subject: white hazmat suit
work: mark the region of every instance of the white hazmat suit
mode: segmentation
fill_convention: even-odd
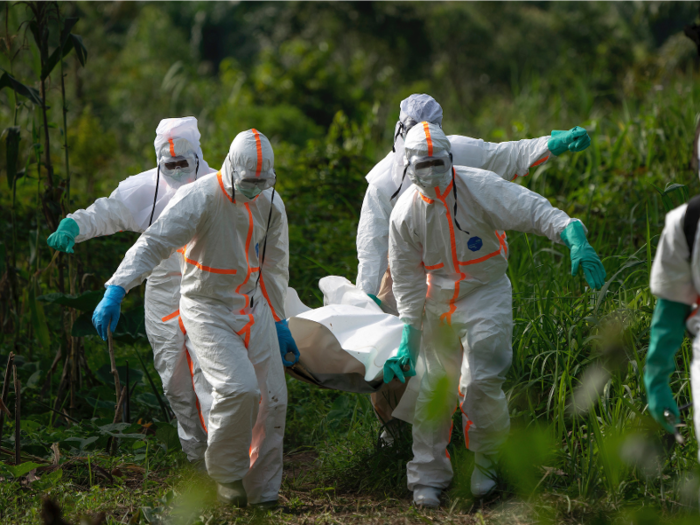
[[[121,231],[144,232],[160,215],[180,187],[214,172],[203,159],[196,117],[163,119],[158,125],[154,145],[159,166],[123,180],[109,198],[99,198],[89,208],[66,215],[78,224],[80,232],[74,241],[83,242],[96,237],[110,235]],[[195,380],[193,361],[185,346],[185,336],[178,323],[181,271],[179,254],[174,254],[154,268],[147,281],[145,296],[145,326],[149,342],[153,350],[155,367],[161,378],[165,395],[177,418],[180,442],[190,461],[203,460],[207,438],[201,421],[202,413],[193,386]],[[163,164],[163,159],[189,156],[195,156],[195,168],[184,174],[169,172]]]
[[[159,218],[138,240],[107,284],[120,286],[127,291],[137,285],[162,261],[180,249],[185,262],[181,285],[180,316],[188,337],[188,346],[195,354],[204,376],[212,391],[211,406],[207,420],[208,440],[206,463],[208,474],[221,485],[243,481],[248,501],[254,504],[277,500],[282,474],[282,448],[287,402],[287,391],[274,322],[285,319],[284,306],[288,280],[288,232],[285,208],[280,196],[271,187],[251,199],[233,188],[234,175],[246,170],[258,176],[273,177],[274,156],[269,140],[256,129],[240,133],[234,140],[222,171],[181,188]]]
[[[507,437],[510,425],[507,403],[502,387],[512,359],[512,289],[506,274],[508,251],[505,229],[544,235],[554,242],[561,243],[560,234],[572,220],[566,213],[553,207],[546,199],[489,171],[455,165],[433,187],[412,185],[399,200],[391,215],[389,245],[389,262],[400,320],[423,332],[419,361],[424,359],[425,373],[421,379],[413,423],[413,459],[408,465],[408,488],[414,490],[417,485],[445,489],[452,479],[452,469],[446,449],[450,439],[452,415],[458,403],[463,415],[463,428],[467,448],[484,455],[495,454]],[[407,134],[405,148],[406,159],[449,153],[451,144],[438,125],[422,122]]]
[[[381,286],[388,266],[389,221],[391,213],[399,198],[411,185],[404,175],[403,155],[404,151],[404,139],[397,129],[394,149],[370,171],[366,178],[369,185],[363,202],[356,240],[359,264],[356,286],[366,293],[377,296],[382,290],[382,306],[392,314],[395,300],[390,293],[390,281]],[[488,170],[509,181],[519,176],[526,176],[531,168],[545,163],[551,154],[548,148],[549,136],[503,143],[491,143],[465,136],[453,135],[447,137],[451,144],[454,165],[478,168]],[[401,102],[400,118],[397,128],[407,127],[426,120],[439,126],[442,122],[442,108],[430,95],[413,95]]]

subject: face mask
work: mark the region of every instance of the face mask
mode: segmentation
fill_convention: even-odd
[[[187,156],[165,157],[161,158],[160,165],[161,172],[166,176],[177,182],[181,182],[194,177],[197,169],[198,160],[195,155],[185,155]]]
[[[438,156],[424,156],[420,157],[414,156],[408,162],[408,168],[407,173],[412,182],[423,189],[430,189],[445,185],[449,179],[449,173],[452,166],[451,154],[443,154]]]
[[[248,180],[242,180],[235,183],[236,190],[239,191],[249,199],[251,200],[261,193],[265,188],[267,181],[263,180],[256,180],[252,181]]]

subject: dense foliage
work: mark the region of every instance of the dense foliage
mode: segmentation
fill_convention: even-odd
[[[13,466],[15,397],[10,373],[7,403],[13,418],[5,418],[0,439],[0,520],[35,523],[40,493],[48,492],[73,514],[105,510],[114,523],[129,519],[157,522],[158,514],[184,512],[183,523],[225,518],[199,506],[201,486],[183,459],[141,326],[143,293],[130,293],[116,354],[121,380],[134,388],[126,421],[114,423],[114,389],[105,345],[90,333],[89,316],[104,284],[136,237],[127,232],[77,245],[74,256],[55,255],[44,242],[63,215],[110,193],[123,178],[154,166],[154,129],[163,117],[191,115],[198,117],[204,154],[211,166],[220,166],[236,133],[254,126],[274,141],[280,195],[285,199],[290,225],[290,284],[311,307],[322,304],[316,281],[325,274],[343,275],[354,281],[357,265],[354,238],[368,170],[389,150],[400,99],[414,92],[431,92],[444,106],[446,131],[500,141],[532,137],[582,124],[594,139],[587,152],[555,158],[520,181],[587,225],[609,275],[603,292],[589,292],[580,277],[572,278],[566,250],[542,238],[512,233],[509,275],[515,292],[514,362],[507,383],[514,429],[502,462],[503,492],[484,516],[499,521],[510,511],[537,522],[635,522],[683,519],[688,508],[698,510],[697,445],[689,417],[684,448],[667,443],[647,416],[642,374],[653,302],[647,279],[665,211],[698,191],[698,177],[688,166],[700,102],[695,46],[681,32],[695,18],[697,6],[685,3],[325,3],[6,3],[1,7],[0,110],[3,131],[0,153],[0,366],[13,351],[22,393],[20,440],[24,464]],[[410,456],[410,432],[403,428],[395,447],[377,447],[378,426],[366,397],[322,391],[291,380],[286,450],[310,453],[316,467],[285,482],[286,509],[301,518],[309,512],[307,494],[323,499],[345,495],[406,498],[405,462]],[[451,451],[456,473],[447,508],[467,521],[476,520],[468,487],[471,454],[463,450],[457,424]],[[681,405],[689,401],[690,344],[685,342],[672,383]],[[406,504],[385,517],[414,520]],[[526,502],[515,510],[499,509],[500,502]]]

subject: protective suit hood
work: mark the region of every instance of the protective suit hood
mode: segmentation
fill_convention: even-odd
[[[238,134],[233,140],[222,170],[223,177],[228,191],[236,190],[250,200],[254,199],[258,194],[274,185],[276,181],[276,175],[274,171],[274,153],[270,142],[266,136],[254,128]]]
[[[156,130],[156,137],[154,141],[156,156],[156,161],[161,168],[161,172],[166,178],[169,185],[175,187],[194,181],[202,173],[203,163],[203,155],[200,144],[201,135],[198,129],[196,117],[183,117],[181,118],[169,118],[161,120]],[[194,158],[195,169],[188,170],[182,177],[178,172],[171,172],[162,166],[163,160],[170,158]]]
[[[452,159],[450,142],[442,130],[438,125],[423,121],[408,132],[404,148],[404,167],[410,180],[427,196],[434,197],[435,192],[434,188],[437,186],[443,189],[448,185],[452,177]]]

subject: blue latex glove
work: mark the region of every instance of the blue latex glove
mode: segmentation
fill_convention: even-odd
[[[595,251],[587,241],[585,232],[582,224],[578,221],[572,221],[561,233],[561,239],[570,250],[570,255],[572,263],[572,277],[577,274],[580,266],[583,268],[584,276],[589,286],[594,289],[599,289],[605,284],[606,273],[603,264]]]
[[[371,294],[367,294],[377,305],[381,307],[381,300],[375,295]]]
[[[119,286],[110,286],[105,287],[107,288],[103,298],[93,312],[92,321],[98,333],[106,341],[108,336],[107,329],[109,327],[113,334],[116,329],[120,314],[120,305],[126,293],[125,289]]]
[[[288,322],[286,319],[275,323],[282,360],[284,365],[288,367],[297,363],[300,355],[297,345],[288,327]],[[288,353],[292,353],[294,356],[294,361],[288,361],[286,357]]]
[[[664,418],[664,411],[668,410],[675,418],[675,422],[680,422],[680,414],[669,384],[669,376],[675,369],[675,354],[682,344],[685,333],[685,320],[690,311],[688,305],[658,298],[652,319],[649,349],[647,354],[644,375],[649,411],[654,419],[668,432],[675,433],[675,428]]]
[[[76,221],[71,218],[63,218],[56,231],[49,236],[46,243],[53,249],[66,253],[74,253],[73,247],[75,243],[75,237],[79,236],[80,230]]]
[[[415,366],[415,362],[419,352],[422,332],[407,324],[404,324],[401,342],[396,356],[390,358],[384,363],[383,372],[383,379],[385,383],[388,383],[396,377],[404,384],[406,377],[411,377],[416,375]]]
[[[553,130],[551,133],[551,137],[548,142],[548,148],[554,155],[558,156],[566,151],[579,152],[584,150],[590,145],[591,141],[590,137],[584,128],[577,126],[567,131]]]

